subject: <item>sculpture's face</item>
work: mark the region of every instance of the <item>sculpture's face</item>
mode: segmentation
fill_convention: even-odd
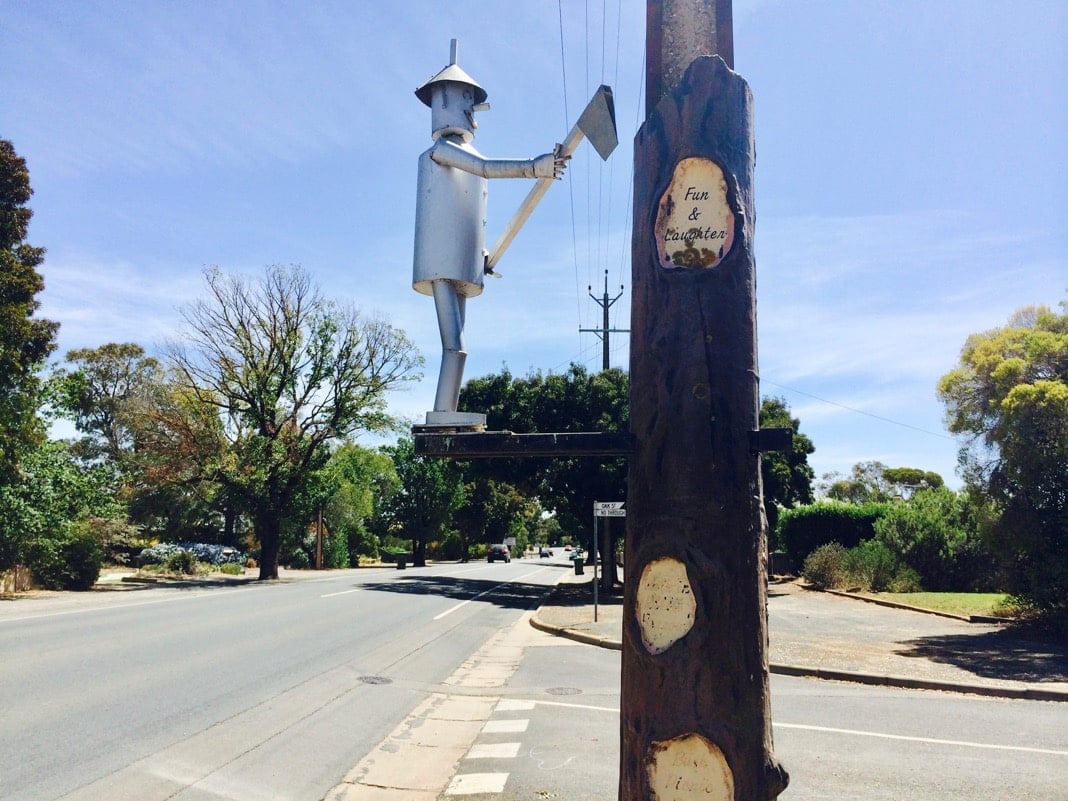
[[[468,84],[451,81],[444,81],[433,88],[431,107],[432,111],[432,135],[434,139],[448,135],[458,135],[466,142],[472,141],[477,125],[474,116],[476,111],[481,110],[476,101],[474,88]]]

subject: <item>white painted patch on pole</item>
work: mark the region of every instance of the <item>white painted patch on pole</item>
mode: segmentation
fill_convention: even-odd
[[[683,801],[687,799],[702,799],[706,801],[734,801],[733,774],[721,750],[713,743],[695,732],[669,740],[654,742],[651,748],[646,768],[653,801]]]
[[[663,557],[648,563],[643,570],[637,591],[636,612],[644,646],[650,654],[662,654],[690,631],[694,625],[696,613],[696,600],[689,581],[685,564],[673,558]]]

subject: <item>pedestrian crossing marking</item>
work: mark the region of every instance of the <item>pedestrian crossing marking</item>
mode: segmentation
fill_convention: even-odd
[[[454,776],[445,791],[445,796],[460,795],[470,795],[503,792],[509,773],[472,773],[470,774],[458,774]]]
[[[483,733],[521,733],[526,731],[530,721],[526,719],[504,719],[500,720],[488,720],[482,730]]]
[[[516,758],[522,743],[516,742],[508,743],[477,744],[473,746],[466,756],[467,759],[499,759]]]

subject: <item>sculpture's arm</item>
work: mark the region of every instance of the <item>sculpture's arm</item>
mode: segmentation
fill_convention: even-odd
[[[544,154],[533,159],[524,160],[488,159],[464,149],[448,141],[442,141],[431,152],[431,158],[438,164],[456,168],[488,179],[499,178],[539,178],[557,179],[562,177],[566,164],[567,158],[559,154],[559,147],[551,153]]]

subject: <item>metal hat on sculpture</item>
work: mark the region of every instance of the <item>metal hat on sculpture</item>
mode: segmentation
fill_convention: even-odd
[[[452,39],[450,50],[450,63],[443,69],[415,91],[416,96],[427,106],[432,106],[433,87],[437,84],[450,81],[469,85],[474,88],[474,100],[476,104],[485,102],[488,96],[486,91],[457,64],[457,40]]]

